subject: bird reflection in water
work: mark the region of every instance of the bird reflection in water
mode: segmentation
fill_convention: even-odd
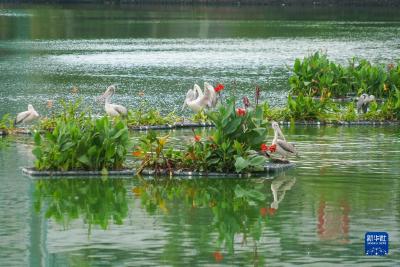
[[[280,202],[284,199],[286,191],[290,190],[296,182],[296,178],[288,176],[282,175],[273,180],[271,184],[271,189],[273,196],[273,201],[270,205],[270,214],[273,215],[273,214],[279,207]]]

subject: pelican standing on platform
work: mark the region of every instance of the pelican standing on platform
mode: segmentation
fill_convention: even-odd
[[[120,115],[124,116],[127,115],[127,110],[124,106],[110,103],[110,101],[112,97],[115,93],[116,87],[115,85],[110,85],[112,86],[109,86],[103,95],[98,98],[98,100],[105,100],[105,110],[108,115],[112,117],[120,116]]]
[[[276,152],[282,156],[282,160],[287,160],[287,156],[294,155],[298,156],[298,153],[295,148],[293,144],[287,142],[277,122],[272,122],[272,127],[274,131],[274,138],[271,144],[276,146]]]
[[[363,113],[366,113],[368,109],[369,103],[375,100],[375,99],[374,95],[369,95],[369,96],[365,93],[363,93],[359,98],[357,104],[357,113],[361,114],[361,109]]]
[[[16,125],[20,123],[28,123],[33,121],[39,118],[39,115],[30,103],[28,106],[28,110],[20,113],[17,116],[14,122],[15,126]]]

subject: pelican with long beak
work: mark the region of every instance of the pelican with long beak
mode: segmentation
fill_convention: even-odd
[[[187,93],[186,92],[186,96],[182,109],[187,105],[191,110],[197,113],[198,112],[211,105],[211,101],[213,98],[211,90],[207,89],[202,92],[200,88],[197,84],[195,84],[193,89],[189,89]]]
[[[272,127],[274,131],[274,140],[273,138],[272,144],[276,146],[276,152],[282,156],[282,160],[286,160],[288,156],[293,155],[299,156],[298,155],[298,153],[295,148],[293,144],[287,142],[277,122],[272,122]]]
[[[98,100],[105,100],[105,110],[107,114],[111,117],[114,117],[122,115],[123,116],[127,115],[127,110],[124,106],[110,103],[110,101],[112,97],[115,93],[116,87],[115,85],[110,85],[112,86],[109,86],[102,96],[98,97]]]
[[[369,95],[365,93],[363,93],[359,98],[357,104],[357,113],[360,114],[362,109],[363,114],[364,112],[365,114],[368,110],[368,107],[371,102],[374,101],[375,101],[375,99],[374,95]]]
[[[39,118],[39,115],[30,103],[28,106],[28,110],[20,113],[17,116],[14,122],[15,126],[16,125],[20,123],[28,123],[33,121]]]

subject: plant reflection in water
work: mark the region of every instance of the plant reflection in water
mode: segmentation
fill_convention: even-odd
[[[204,232],[211,233],[216,232],[217,236],[209,235],[210,242],[216,242],[215,251],[219,252],[223,246],[231,253],[233,253],[235,243],[244,246],[248,244],[249,238],[254,244],[254,252],[256,257],[257,244],[260,240],[264,229],[268,227],[271,218],[284,198],[286,193],[295,183],[296,179],[292,177],[287,177],[283,175],[272,181],[264,179],[194,179],[179,180],[175,179],[165,179],[141,180],[140,184],[132,189],[135,197],[141,199],[142,205],[151,215],[158,210],[166,215],[174,213],[178,210],[182,211],[182,204],[184,213],[193,216],[197,213],[208,213],[209,224],[203,225],[209,228]],[[269,186],[272,191],[272,197],[269,191]],[[270,208],[267,208],[270,200]]]
[[[216,262],[229,260],[229,254],[239,251],[252,251],[244,253],[256,264],[263,265],[265,261],[265,256],[257,253],[258,243],[269,242],[266,238],[267,232],[274,231],[273,218],[287,193],[296,182],[295,178],[282,174],[273,180],[261,178],[253,179],[219,179],[209,178],[187,179],[144,179],[140,177],[131,181],[118,179],[67,179],[37,180],[35,190],[35,208],[37,212],[43,210],[46,218],[52,219],[67,228],[73,220],[82,219],[88,226],[90,235],[92,225],[98,225],[103,229],[108,229],[110,224],[123,224],[124,220],[128,215],[129,196],[133,197],[133,202],[140,201],[143,210],[157,221],[162,218],[164,227],[178,227],[180,233],[188,234],[193,240],[193,244],[200,253],[208,253]],[[132,181],[135,185],[132,189],[132,195],[126,189]],[[175,233],[174,243],[180,239],[181,234]],[[165,229],[166,232],[175,232],[175,230]],[[179,217],[179,221],[174,220]]]
[[[58,179],[40,180],[36,182],[35,189],[35,210],[39,212],[44,209],[46,218],[51,218],[65,227],[74,219],[82,218],[89,228],[89,235],[92,225],[99,225],[102,229],[106,229],[111,221],[116,224],[123,224],[123,220],[128,214],[128,210],[126,189],[124,186],[124,181],[120,179],[89,179]]]

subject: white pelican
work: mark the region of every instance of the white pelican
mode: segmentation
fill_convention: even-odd
[[[357,113],[361,113],[361,109],[363,112],[364,113],[366,113],[368,109],[369,103],[375,100],[375,99],[374,95],[369,95],[369,96],[365,93],[363,93],[359,98],[357,104]]]
[[[195,84],[193,89],[189,89],[187,93],[186,92],[186,96],[182,109],[187,105],[191,110],[197,113],[198,112],[211,105],[212,94],[211,90],[207,89],[202,92],[200,88],[197,84]]]
[[[276,146],[276,152],[282,156],[282,160],[284,160],[290,155],[294,155],[298,156],[298,153],[295,148],[293,144],[287,142],[277,122],[272,122],[272,127],[274,131],[274,138],[272,142],[272,144]],[[279,136],[280,137],[282,138],[280,140]]]
[[[39,115],[30,103],[28,106],[28,110],[20,113],[17,116],[14,122],[15,126],[16,125],[20,123],[28,123],[33,121],[39,118]]]
[[[217,102],[217,95],[213,86],[206,82],[204,82],[204,92],[208,90],[210,93],[210,97],[208,105],[209,108],[214,108],[216,106]]]
[[[123,116],[127,115],[127,110],[124,106],[110,103],[110,100],[113,95],[114,95],[116,87],[115,85],[110,85],[112,86],[109,86],[103,95],[98,98],[98,100],[101,100],[105,99],[105,110],[108,115],[112,117],[123,115]]]

